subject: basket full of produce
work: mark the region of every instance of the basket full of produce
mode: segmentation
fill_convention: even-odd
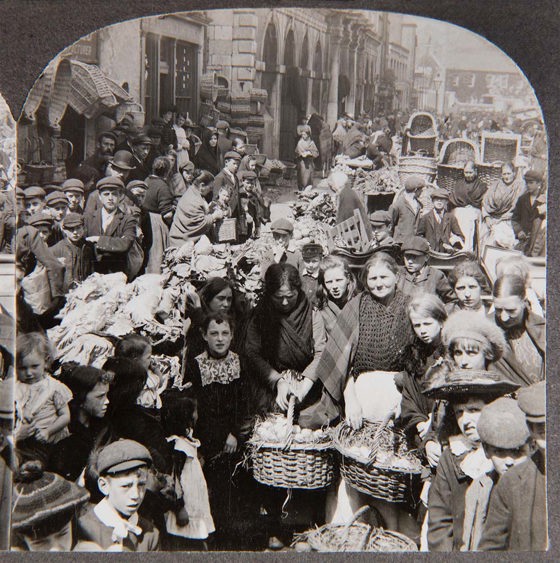
[[[357,521],[361,516],[369,510],[370,506],[364,506],[358,510],[347,524],[327,524],[299,535],[295,539],[294,544],[297,550],[298,544],[305,543],[312,550],[320,552],[354,552],[363,551],[386,552],[396,552],[417,551],[417,546],[411,539],[402,534],[376,527]]]
[[[338,426],[333,437],[334,446],[342,456],[340,467],[342,477],[354,488],[377,499],[389,502],[410,504],[413,500],[419,484],[422,467],[420,460],[414,451],[408,449],[404,433],[396,429],[387,419],[382,422],[365,421],[361,429],[355,432],[345,420]]]
[[[252,437],[248,442],[255,481],[263,484],[280,488],[319,489],[327,487],[334,480],[334,459],[330,434],[322,429],[314,430],[301,428],[293,423],[294,418],[295,396],[291,395],[287,416],[273,414],[256,423]]]

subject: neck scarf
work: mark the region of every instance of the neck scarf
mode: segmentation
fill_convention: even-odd
[[[106,497],[94,507],[94,512],[98,519],[107,527],[113,528],[112,539],[113,542],[122,544],[123,540],[131,533],[137,536],[142,535],[142,530],[138,525],[139,518],[138,513],[134,513],[128,520],[123,518],[109,503]]]

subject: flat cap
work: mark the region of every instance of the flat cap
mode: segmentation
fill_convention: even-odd
[[[107,189],[118,190],[124,190],[124,184],[120,178],[116,177],[105,177],[98,181],[96,185],[97,190],[99,191]]]
[[[284,234],[292,234],[294,229],[293,224],[285,218],[280,218],[273,222],[270,227],[272,232]]]
[[[32,215],[28,218],[27,223],[33,227],[46,226],[52,226],[54,221],[53,217],[48,214],[43,212],[39,212]]]
[[[224,156],[224,160],[233,159],[237,160],[241,160],[241,156],[238,152],[234,151],[227,151]]]
[[[107,474],[113,474],[134,469],[141,466],[147,465],[151,465],[152,459],[148,450],[141,444],[135,441],[126,439],[121,439],[106,446],[99,452],[97,460],[97,468],[100,475]]]
[[[26,188],[24,191],[25,198],[28,199],[39,198],[44,199],[46,195],[46,193],[44,189],[38,186],[33,186]]]
[[[97,137],[98,141],[101,141],[101,139],[106,138],[110,138],[114,141],[117,142],[117,135],[112,131],[105,131],[100,133]]]
[[[546,420],[546,385],[544,380],[540,382],[524,388],[518,392],[518,400],[519,406],[526,416],[527,421],[537,423],[544,423]]]
[[[257,178],[257,174],[253,171],[249,170],[246,170],[239,173],[239,177],[243,180],[246,179],[255,179]]]
[[[406,178],[404,184],[405,189],[409,191],[416,190],[425,187],[425,181],[423,177],[417,175],[413,175]]]
[[[84,195],[85,189],[84,185],[82,181],[76,178],[70,178],[63,183],[61,188],[63,192],[71,191],[78,192]]]
[[[450,196],[448,191],[444,189],[440,188],[436,188],[438,189],[433,190],[430,196],[432,200],[437,198],[449,200]]]
[[[402,244],[401,249],[402,253],[408,253],[418,255],[424,255],[429,253],[430,247],[429,243],[425,238],[418,236],[408,237]]]
[[[145,144],[150,145],[152,144],[150,137],[147,134],[141,133],[132,138],[131,143],[134,145],[141,145]]]
[[[524,175],[525,180],[527,181],[531,181],[542,182],[543,178],[543,174],[536,170],[531,169],[527,171],[526,171]]]
[[[369,217],[370,222],[374,224],[382,224],[387,225],[391,224],[392,220],[391,214],[387,211],[383,210],[377,210],[370,214]]]
[[[57,190],[48,194],[45,199],[47,206],[51,207],[57,204],[62,203],[68,205],[68,199],[66,195],[61,191]]]
[[[121,150],[116,152],[112,159],[109,161],[112,166],[124,170],[131,170],[135,168],[133,154],[125,150]]]
[[[76,213],[70,212],[63,218],[62,222],[62,226],[67,229],[76,227],[80,226],[84,226],[85,223],[83,215]]]
[[[320,259],[323,255],[323,248],[320,244],[314,243],[307,243],[302,248],[302,256],[304,260],[319,257]]]
[[[527,425],[525,415],[518,405],[517,401],[511,398],[502,397],[486,405],[482,410],[477,426],[477,430],[480,437],[481,441],[496,448],[512,450],[522,447],[527,441],[530,435]]]
[[[126,186],[126,190],[130,191],[135,188],[141,188],[145,190],[148,190],[148,186],[146,182],[142,180],[131,180]]]
[[[223,120],[218,120],[215,127],[217,128],[215,129],[226,129],[230,127],[229,123],[227,121]]]

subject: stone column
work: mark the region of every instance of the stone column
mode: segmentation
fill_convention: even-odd
[[[350,91],[346,100],[346,111],[357,117],[356,112],[356,96],[358,76],[357,75],[357,59],[358,37],[359,32],[357,27],[352,26],[348,37],[349,41],[349,65],[348,74],[350,82]]]
[[[342,28],[337,22],[333,22],[329,27],[330,43],[331,48],[330,53],[330,73],[328,89],[327,118],[327,122],[331,128],[335,126],[338,118],[338,81],[340,70],[340,49],[343,36],[342,32]]]

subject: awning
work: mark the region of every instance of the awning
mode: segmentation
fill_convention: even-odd
[[[134,101],[130,94],[103,73],[97,65],[87,64],[71,59],[71,86],[68,104],[78,113],[89,119],[93,118],[108,109],[114,108],[123,102],[130,102]]]

